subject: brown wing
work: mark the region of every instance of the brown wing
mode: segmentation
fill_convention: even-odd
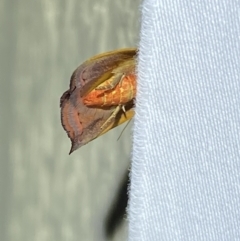
[[[135,64],[135,57],[138,51],[134,48],[125,49],[117,50],[97,55],[90,59],[86,61],[75,70],[72,76],[71,80],[70,89],[74,89],[74,87],[78,88],[82,97],[88,94],[92,90],[105,81],[113,76],[116,69],[121,69],[121,66],[125,66],[126,61],[131,61]]]

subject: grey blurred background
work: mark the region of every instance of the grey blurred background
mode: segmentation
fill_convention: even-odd
[[[39,1],[23,0],[19,1],[7,0],[0,0],[0,52],[1,79],[0,94],[1,101],[0,124],[1,137],[0,149],[1,153],[0,180],[0,241],[63,241],[84,240],[88,241],[115,240],[126,240],[127,234],[127,228],[126,217],[121,221],[126,204],[126,184],[131,155],[131,125],[126,129],[119,141],[117,139],[124,125],[83,147],[69,156],[70,142],[60,123],[59,97],[68,88],[70,76],[75,68],[86,59],[98,53],[118,48],[136,46],[138,42],[140,0],[73,0],[63,1],[45,0]]]

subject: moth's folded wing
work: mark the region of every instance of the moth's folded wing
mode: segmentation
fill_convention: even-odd
[[[131,68],[135,67],[135,58],[137,53],[137,49],[133,48],[128,48],[130,49],[122,49],[109,52],[98,55],[84,62],[84,65],[87,66],[84,71],[85,78],[85,82],[82,86],[80,90],[81,97],[85,96],[99,85],[113,76],[116,70],[118,72],[120,71],[124,71],[122,70],[128,68],[129,63],[131,63]]]

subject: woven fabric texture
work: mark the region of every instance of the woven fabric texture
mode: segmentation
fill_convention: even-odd
[[[240,107],[240,4],[238,0],[203,1],[203,0],[163,1],[144,0],[142,7],[142,22],[139,49],[138,72],[139,79],[136,103],[136,116],[134,126],[133,160],[131,170],[130,202],[128,207],[129,219],[129,241],[182,240],[240,240]]]

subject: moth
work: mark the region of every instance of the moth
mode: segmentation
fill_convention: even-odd
[[[68,90],[64,92],[60,100],[61,116],[61,123],[72,143],[70,153],[110,130],[111,129],[131,119],[134,114],[134,101],[136,94],[136,70],[135,72],[137,50],[133,48],[129,49],[122,49],[109,52],[94,56],[79,66],[73,73],[70,80],[70,85]]]

